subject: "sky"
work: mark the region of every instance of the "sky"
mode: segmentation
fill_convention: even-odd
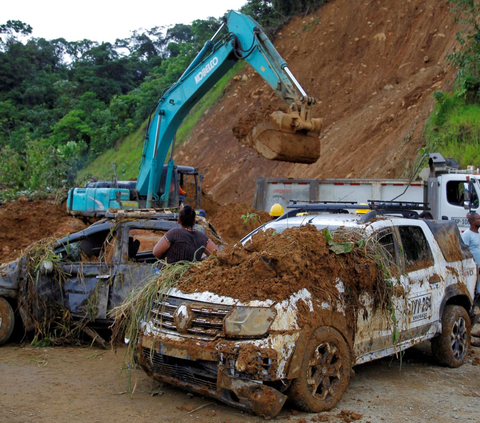
[[[131,37],[132,31],[142,29],[148,30],[154,27],[170,26],[179,23],[189,24],[196,19],[218,18],[222,16],[229,10],[239,10],[248,0],[140,0],[134,1],[88,0],[73,1],[57,0],[27,0],[17,1],[11,0],[2,2],[0,10],[0,25],[5,23],[9,20],[18,20],[30,25],[33,29],[32,36],[36,38],[44,38],[48,40],[59,38],[64,38],[68,41],[77,41],[85,39],[100,42],[114,42],[118,38],[122,39]]]

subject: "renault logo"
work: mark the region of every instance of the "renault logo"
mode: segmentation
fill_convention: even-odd
[[[173,318],[174,316],[174,323],[179,333],[186,333],[192,322],[194,315],[189,305],[182,304],[175,312]]]

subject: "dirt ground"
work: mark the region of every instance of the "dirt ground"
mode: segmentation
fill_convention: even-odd
[[[119,346],[116,352],[92,347],[62,347],[34,348],[26,345],[10,344],[0,347],[0,422],[17,423],[35,422],[39,423],[72,421],[82,423],[113,421],[123,423],[152,421],[173,422],[219,422],[226,423],[261,422],[265,420],[212,400],[165,385],[161,386],[147,376],[140,370],[136,371],[137,386],[133,395],[127,393],[127,377],[122,373],[124,346]],[[332,410],[318,414],[297,412],[288,403],[273,421],[319,422],[328,421],[335,423],[354,421],[349,416],[361,417],[357,421],[366,423],[403,422],[478,422],[480,418],[480,395],[478,382],[480,378],[480,348],[472,348],[465,365],[457,369],[440,367],[435,364],[429,350],[429,343],[407,350],[402,362],[394,358],[387,358],[355,367],[355,375],[341,401]]]

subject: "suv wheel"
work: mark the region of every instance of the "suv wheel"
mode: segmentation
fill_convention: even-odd
[[[5,344],[10,337],[13,331],[15,322],[13,309],[5,298],[0,297],[0,345]]]
[[[349,347],[340,333],[332,328],[327,327],[316,329],[309,341],[302,363],[299,377],[293,381],[288,393],[289,398],[301,409],[308,412],[319,412],[331,409],[341,398],[348,385],[351,372],[351,361]]]
[[[463,307],[456,305],[447,305],[442,316],[442,333],[432,340],[432,352],[437,361],[442,365],[454,368],[461,366],[464,362],[467,356],[470,340],[471,323],[467,312]]]

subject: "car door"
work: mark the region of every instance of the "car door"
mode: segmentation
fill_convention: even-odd
[[[75,317],[93,320],[107,320],[107,310],[110,287],[116,273],[116,265],[114,260],[115,250],[119,248],[115,231],[103,230],[91,234],[74,242],[67,244],[62,262],[62,270],[66,278],[63,287],[65,305]]]
[[[380,228],[372,237],[372,241],[376,246],[378,263],[381,264],[388,292],[392,297],[376,298],[367,293],[362,293],[359,298],[360,307],[357,312],[357,322],[354,344],[354,349],[358,364],[386,355],[386,350],[393,347],[394,325],[392,318],[393,303],[397,301],[399,278],[403,264],[401,260],[401,250],[396,231],[392,227]],[[387,290],[379,289],[377,293],[387,294]]]
[[[122,241],[119,253],[121,258],[117,264],[115,278],[112,285],[108,302],[108,310],[112,311],[123,303],[128,298],[131,293],[151,282],[158,272],[157,260],[153,254],[153,248],[158,241],[167,230],[167,228],[161,229],[155,226],[154,222],[146,222],[143,226],[126,224],[122,226],[121,235]],[[175,223],[168,225],[174,227]]]
[[[423,338],[428,338],[435,329],[431,323],[438,321],[438,310],[431,305],[439,303],[445,279],[445,266],[440,265],[445,261],[430,231],[423,228],[420,221],[406,225],[400,225],[396,227],[399,235],[404,266],[403,272],[400,279],[404,292],[395,305],[396,320],[399,333],[399,343],[417,341]]]

